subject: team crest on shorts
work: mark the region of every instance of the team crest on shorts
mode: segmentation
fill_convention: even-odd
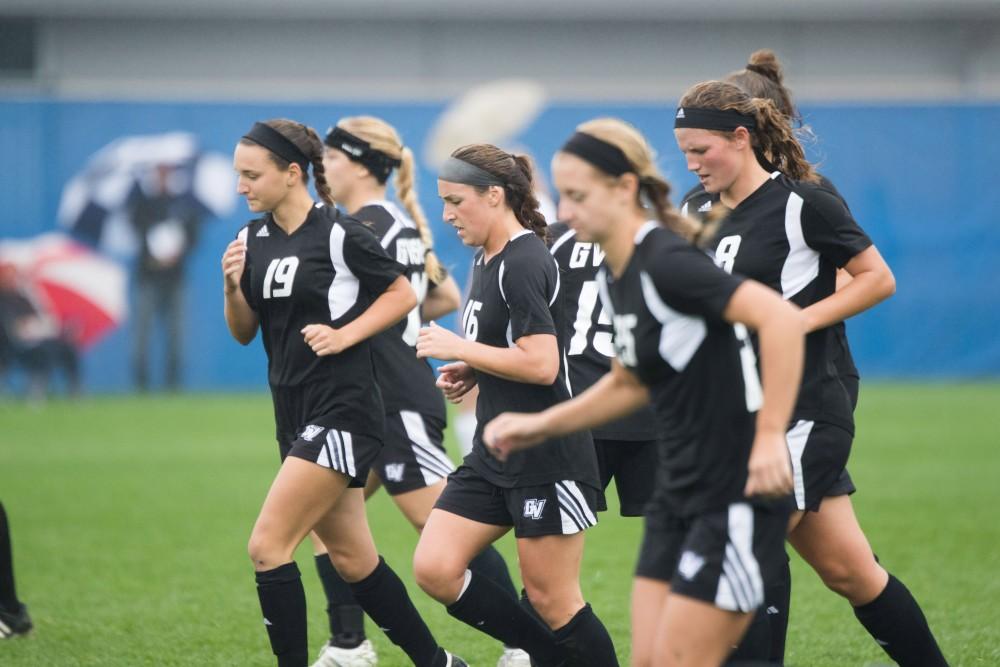
[[[387,481],[398,482],[402,483],[405,469],[405,463],[389,463],[385,465],[385,473]]]
[[[535,520],[540,519],[543,513],[544,507],[547,501],[546,499],[533,499],[526,499],[524,503],[523,517]]]
[[[300,435],[300,438],[307,441],[313,441],[314,438],[325,430],[324,427],[316,425],[307,425]]]
[[[691,551],[685,551],[682,555],[678,564],[677,569],[679,573],[684,578],[689,581],[693,579],[703,566],[705,562],[705,558]]]

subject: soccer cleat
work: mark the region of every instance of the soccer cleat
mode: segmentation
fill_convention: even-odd
[[[531,667],[531,663],[529,655],[521,649],[508,647],[505,648],[497,663],[497,667]]]
[[[467,663],[461,658],[450,653],[446,651],[445,652],[447,659],[445,667],[469,667],[468,663]]]
[[[356,647],[348,649],[335,646],[328,642],[321,651],[316,662],[310,667],[373,667],[377,665],[377,656],[371,641],[366,639]]]
[[[26,605],[21,604],[19,609],[15,612],[9,612],[0,605],[0,639],[5,639],[20,635],[20,636],[27,635],[31,630],[33,626]]]

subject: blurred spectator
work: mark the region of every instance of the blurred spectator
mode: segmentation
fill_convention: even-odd
[[[61,331],[55,320],[47,315],[21,286],[17,269],[12,263],[0,263],[0,373],[14,366],[20,366],[28,373],[28,396],[34,399],[42,399],[49,393],[51,377],[56,370],[62,369],[65,374],[69,393],[74,395],[79,392],[79,366],[77,350],[71,342],[67,332]]]
[[[135,332],[133,358],[134,382],[139,391],[147,391],[150,387],[151,342],[157,319],[165,339],[165,368],[164,385],[170,391],[179,389],[184,323],[184,272],[186,260],[196,242],[200,223],[205,211],[190,195],[190,170],[179,169],[167,164],[160,164],[148,171],[145,177],[137,181],[127,204],[128,215],[135,229],[139,242],[136,276]]]

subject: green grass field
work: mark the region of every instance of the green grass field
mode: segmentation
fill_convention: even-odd
[[[146,398],[107,397],[35,407],[0,401],[0,495],[11,518],[19,594],[29,605],[37,628],[29,638],[0,642],[0,666],[272,665],[244,544],[277,464],[269,399],[262,395],[190,395]],[[851,471],[860,491],[854,498],[857,511],[881,561],[915,592],[953,665],[1000,665],[1000,519],[1000,385],[869,385],[864,386]],[[847,604],[823,588],[815,575],[793,556],[793,595],[788,665],[832,667],[883,664],[889,662],[856,622]],[[611,631],[624,664],[628,658],[628,590],[640,533],[640,522],[606,514],[588,535],[584,578],[585,593]],[[475,667],[493,666],[500,651],[495,643],[453,620],[413,584],[408,563],[417,537],[382,493],[370,503],[371,522],[381,551],[405,580],[416,603],[443,645],[463,655]],[[310,643],[317,648],[325,639],[324,603],[308,550],[298,552],[310,605]],[[405,658],[369,624],[384,666],[405,665]],[[513,566],[512,537],[499,544]]]

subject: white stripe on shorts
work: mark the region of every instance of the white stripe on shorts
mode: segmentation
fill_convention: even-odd
[[[728,509],[727,543],[715,601],[717,607],[731,611],[749,613],[761,605],[763,601],[763,582],[759,566],[753,552],[754,520],[753,508],[747,503],[736,503],[730,505]]]
[[[574,481],[566,480],[555,484],[560,511],[563,534],[575,534],[597,524],[597,519],[587,504],[586,500]]]
[[[414,411],[401,410],[399,414],[407,436],[411,444],[411,449],[416,459],[425,482],[428,486],[447,476],[454,470],[454,465],[444,452],[432,443],[427,433],[423,418],[420,414]]]
[[[802,459],[810,433],[814,426],[814,421],[800,420],[786,433],[786,441],[790,456],[793,472],[794,494],[797,508],[805,511],[806,499],[805,493],[804,474],[802,463]]]

